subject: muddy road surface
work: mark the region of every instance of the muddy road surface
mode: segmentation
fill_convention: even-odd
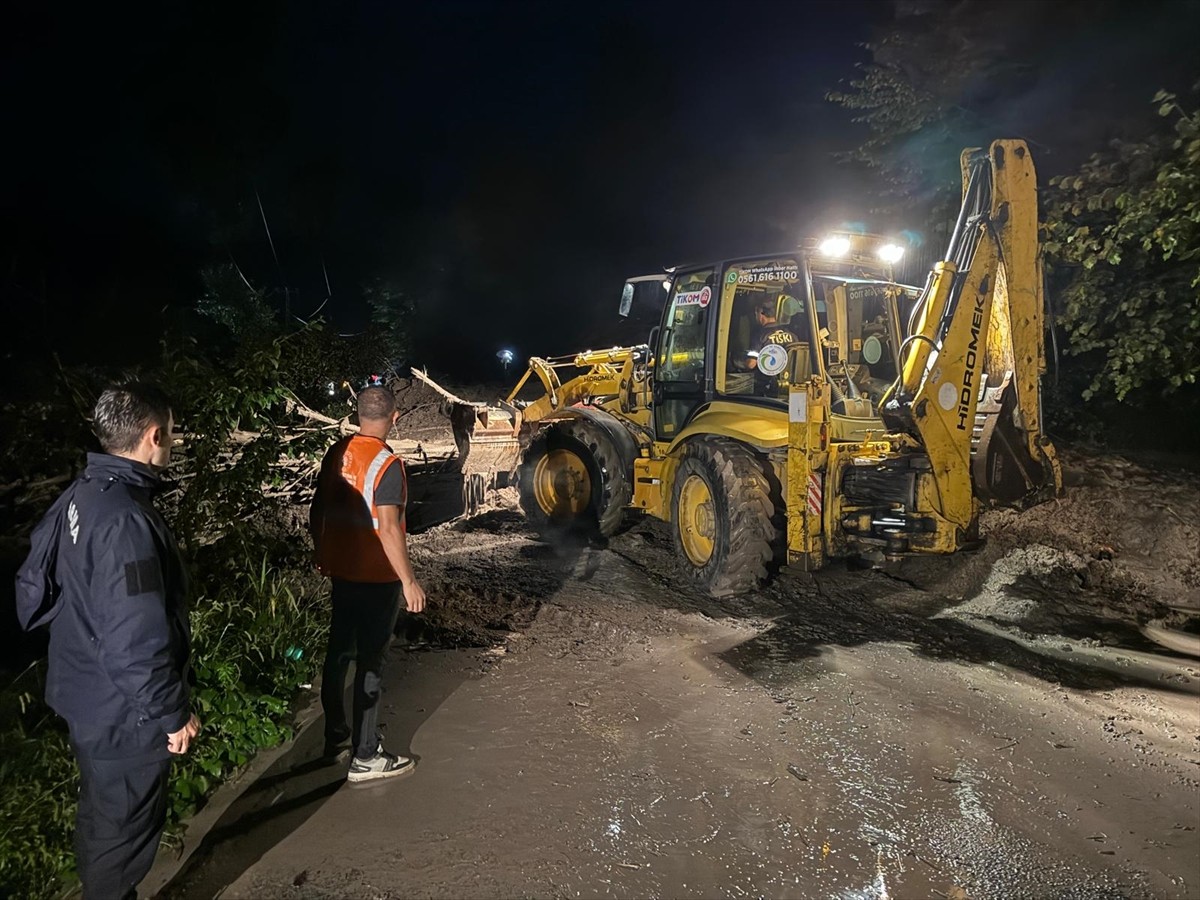
[[[716,602],[694,589],[674,559],[666,526],[640,519],[605,545],[538,539],[510,507],[416,535],[413,555],[434,605],[424,620],[400,628],[385,702],[388,746],[419,758],[415,773],[394,781],[348,786],[343,767],[321,765],[319,720],[233,806],[164,895],[177,898],[628,897],[1044,898],[1200,897],[1200,661],[1157,645],[1142,630],[1150,622],[1188,633],[1200,578],[1200,510],[1194,474],[1157,472],[1112,459],[1075,464],[1067,499],[1025,513],[990,515],[986,549],[958,560],[929,560],[887,573],[832,566],[815,577],[783,574],[753,597]]]

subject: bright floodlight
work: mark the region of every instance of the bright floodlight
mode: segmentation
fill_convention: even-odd
[[[671,286],[671,281],[668,279],[662,281],[662,286],[664,290],[669,290]]]
[[[890,264],[894,264],[900,261],[904,254],[904,248],[897,244],[889,243],[880,247],[878,251],[878,257],[884,262]]]
[[[819,245],[819,249],[822,255],[833,257],[838,257],[843,256],[850,251],[851,242],[849,238],[842,236],[832,236],[827,238]]]

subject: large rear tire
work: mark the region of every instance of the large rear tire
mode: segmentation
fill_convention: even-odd
[[[521,505],[531,523],[538,529],[565,528],[596,532],[605,537],[614,535],[621,524],[623,513],[632,495],[632,485],[614,442],[599,425],[582,418],[574,418],[556,422],[542,430],[532,441],[523,458],[518,474],[518,487]]]
[[[677,553],[694,578],[716,598],[751,591],[766,579],[779,537],[772,485],[766,463],[748,448],[731,440],[701,439],[687,444],[677,470],[672,491],[672,533]]]

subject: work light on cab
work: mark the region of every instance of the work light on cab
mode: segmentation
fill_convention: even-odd
[[[819,251],[822,255],[830,257],[841,257],[847,254],[851,247],[851,242],[848,237],[840,235],[834,235],[823,240],[819,246]]]

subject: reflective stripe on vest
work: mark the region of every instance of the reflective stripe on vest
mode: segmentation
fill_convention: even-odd
[[[379,530],[379,521],[374,501],[376,482],[382,468],[394,456],[389,449],[385,448],[380,450],[368,467],[364,480],[363,496],[372,517],[372,524],[375,530]]]

